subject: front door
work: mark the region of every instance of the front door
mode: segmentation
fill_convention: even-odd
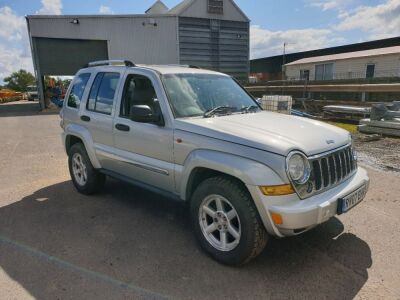
[[[173,130],[170,124],[162,126],[151,123],[134,122],[129,117],[132,105],[148,105],[153,111],[162,110],[158,102],[164,100],[160,94],[161,88],[160,84],[155,76],[150,77],[138,70],[137,71],[127,72],[124,77],[124,85],[119,104],[115,115],[113,128],[114,136],[115,153],[118,157],[117,169],[119,173],[137,181],[160,188],[168,192],[174,192],[173,138]]]

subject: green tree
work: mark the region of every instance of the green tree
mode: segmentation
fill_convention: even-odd
[[[4,79],[7,88],[10,89],[17,91],[24,92],[27,90],[27,86],[36,84],[35,78],[31,73],[25,70],[21,69],[19,71],[15,72],[14,72],[9,76],[5,78]]]

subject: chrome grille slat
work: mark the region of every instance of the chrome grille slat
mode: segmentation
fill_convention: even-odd
[[[336,167],[335,163],[334,158],[333,156],[329,156],[328,159],[328,164],[330,176],[330,180],[331,184],[335,184],[337,180],[336,175]]]
[[[333,184],[332,182],[332,178],[330,169],[330,165],[329,158],[331,157],[327,157],[326,159],[328,172],[328,183],[329,185]]]
[[[335,183],[339,180],[338,175],[338,167],[336,161],[336,155],[333,155],[332,158],[334,166],[335,179]]]
[[[321,161],[318,161],[319,168],[319,172],[321,180],[320,179],[321,185],[321,189],[323,188],[324,184],[323,176],[322,167]]]
[[[310,177],[313,184],[314,190],[309,194],[315,193],[319,193],[323,191],[328,189],[333,186],[339,184],[346,179],[351,176],[356,169],[356,163],[353,157],[353,153],[350,145],[347,148],[341,149],[335,152],[331,152],[326,155],[319,156],[313,159],[310,159],[310,161],[312,176]]]
[[[344,175],[343,178],[347,176],[347,163],[346,158],[343,150],[341,153],[340,151],[340,155],[342,160],[343,166],[342,165],[343,175]]]
[[[350,161],[350,157],[349,157],[347,149],[344,151],[344,154],[346,158],[346,164],[347,172],[350,173],[351,171]]]
[[[340,173],[340,180],[343,178],[342,161],[340,153],[341,152],[337,153],[337,155],[339,162],[339,166],[338,166]]]

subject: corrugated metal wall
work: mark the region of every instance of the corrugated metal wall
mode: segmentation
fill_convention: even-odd
[[[239,80],[247,80],[249,69],[249,22],[243,22],[197,18],[193,18],[179,17],[179,39],[180,63],[194,65],[205,68],[215,70],[232,75]]]
[[[63,39],[104,40],[108,41],[108,53],[109,59],[127,59],[136,63],[147,64],[171,64],[178,63],[177,30],[177,18],[173,16],[152,17],[124,16],[53,16],[45,17],[35,16],[33,17],[28,17],[31,37],[37,37]],[[79,25],[70,23],[74,19],[79,19]],[[58,62],[63,65],[63,59]],[[158,26],[153,26],[154,22]]]

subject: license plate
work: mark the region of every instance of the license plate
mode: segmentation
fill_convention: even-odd
[[[367,192],[368,186],[366,182],[364,185],[359,188],[348,195],[338,200],[338,214],[346,213],[348,211],[359,203],[363,200]]]

